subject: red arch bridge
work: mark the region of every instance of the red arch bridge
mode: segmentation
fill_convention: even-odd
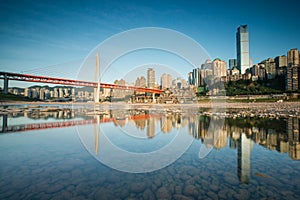
[[[15,73],[9,72],[0,72],[0,79],[4,79],[4,93],[7,94],[8,92],[8,81],[11,80],[19,81],[32,82],[42,83],[55,84],[65,85],[78,86],[85,86],[97,88],[98,84],[97,82],[84,81],[61,78],[57,78],[45,76],[41,76],[26,74]],[[124,85],[120,85],[107,83],[100,83],[100,87],[103,88],[114,89],[129,90],[133,90],[139,92],[145,92],[155,94],[160,94],[165,91],[163,90],[152,88],[147,88]]]

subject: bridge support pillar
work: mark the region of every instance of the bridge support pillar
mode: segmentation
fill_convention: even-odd
[[[110,102],[112,102],[113,94],[113,88],[110,88]]]
[[[4,76],[4,91],[3,89],[4,93],[4,94],[8,94],[8,78],[6,73]]]

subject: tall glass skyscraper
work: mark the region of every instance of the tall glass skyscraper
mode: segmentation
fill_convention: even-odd
[[[250,67],[250,61],[249,42],[249,37],[248,26],[246,25],[240,25],[242,26],[238,27],[236,35],[237,53],[237,67],[240,71],[241,74],[243,74],[247,71],[245,70]]]

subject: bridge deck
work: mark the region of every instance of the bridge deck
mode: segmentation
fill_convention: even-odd
[[[14,73],[10,72],[0,72],[0,79],[4,79],[6,78],[9,80],[23,81],[30,82],[46,83],[53,84],[69,85],[76,86],[85,86],[97,88],[98,83],[96,82],[77,80],[67,79],[63,78],[59,78],[44,76],[39,76],[27,74]],[[126,90],[134,90],[140,92],[146,92],[158,94],[164,92],[163,90],[150,88],[134,87],[136,86],[121,85],[105,83],[100,83],[101,88],[117,89]]]

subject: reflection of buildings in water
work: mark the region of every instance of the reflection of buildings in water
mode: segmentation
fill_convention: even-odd
[[[225,147],[226,147],[227,143],[227,133],[226,129],[223,128],[223,120],[218,118],[212,118],[205,116],[200,116],[196,115],[190,117],[189,126],[189,134],[190,134],[196,139],[201,139],[202,142],[209,148],[213,146],[218,149]]]
[[[115,126],[124,127],[126,124],[127,123],[125,119],[116,119],[118,120],[114,120],[113,122]]]
[[[286,133],[282,132],[279,132],[274,129],[270,128],[252,128],[252,132],[251,139],[255,141],[258,144],[267,148],[271,150],[277,150],[278,152],[285,153],[289,152],[289,156],[293,159],[298,160],[300,159],[299,134],[299,119],[295,118],[289,118],[286,122]]]
[[[113,121],[113,122],[115,126],[124,127],[126,124],[126,117],[128,113],[126,112],[128,111],[118,110],[112,110],[111,113],[111,118],[115,119],[117,119]]]
[[[146,126],[146,120],[144,119],[136,119],[138,120],[134,120],[135,124],[135,126],[139,129],[144,130]]]
[[[167,133],[171,132],[173,128],[175,128],[180,129],[184,127],[188,124],[189,124],[189,132],[190,130],[190,124],[192,123],[187,123],[190,121],[188,121],[190,117],[184,116],[181,114],[175,113],[177,114],[168,114],[161,117],[160,122],[161,130],[163,133]]]
[[[237,127],[231,126],[225,126],[225,127],[227,130],[230,136],[229,144],[230,148],[235,149],[239,148],[238,147],[240,137],[240,133],[238,129],[237,131]]]
[[[206,137],[207,133],[207,131],[209,124],[209,118],[205,116],[204,116],[193,115],[189,117],[189,121],[188,126],[189,134],[193,136],[196,139],[202,139],[202,140]]]
[[[163,133],[167,133],[171,132],[173,128],[172,123],[172,115],[165,115],[161,117],[160,122],[161,130]]]
[[[289,118],[287,121],[287,129],[289,144],[289,154],[292,159],[299,160],[300,158],[300,139],[299,132],[300,128],[299,125],[299,121],[300,119],[296,118]]]
[[[215,136],[214,137],[216,141],[215,140],[214,147],[218,149],[219,149],[223,148],[227,146],[227,131],[223,129],[219,129],[216,134],[214,134]]]
[[[266,125],[262,125],[258,126],[251,125],[250,127],[246,127],[250,124],[254,124],[251,122],[255,122],[255,119],[243,123],[235,121],[231,122],[230,125],[227,123],[225,127],[230,135],[230,139],[229,142],[230,148],[237,148],[239,137],[240,139],[240,133],[244,133],[249,136],[254,142],[262,146],[271,150],[275,150],[282,153],[286,153],[289,152],[289,156],[293,159],[300,160],[300,136],[299,132],[300,126],[299,119],[295,118],[288,118],[285,124],[283,121],[271,121],[271,124],[266,127]],[[281,127],[286,126],[285,130]]]
[[[181,126],[184,127],[186,127],[188,123],[188,117],[186,116],[182,116]]]
[[[196,123],[195,125],[196,120],[198,123],[198,115],[192,115],[190,116],[189,116],[188,131],[190,135],[194,135],[195,129]]]
[[[147,119],[147,137],[149,138],[153,138],[155,135],[155,122],[154,118],[151,118]]]
[[[223,125],[224,122],[222,118],[215,117],[211,117],[209,121],[209,117],[202,117],[204,118],[199,118],[198,131],[197,138],[201,138],[203,140],[203,144],[205,144],[207,148],[214,147],[218,149],[225,147],[226,147],[227,143],[227,132],[225,128]]]
[[[241,182],[245,183],[249,183],[250,177],[250,159],[252,146],[252,142],[250,138],[247,138],[245,133],[241,133],[240,136],[238,144],[238,176]]]
[[[181,127],[181,115],[177,113],[176,113],[174,117],[174,127],[176,127],[178,129],[182,128]]]

